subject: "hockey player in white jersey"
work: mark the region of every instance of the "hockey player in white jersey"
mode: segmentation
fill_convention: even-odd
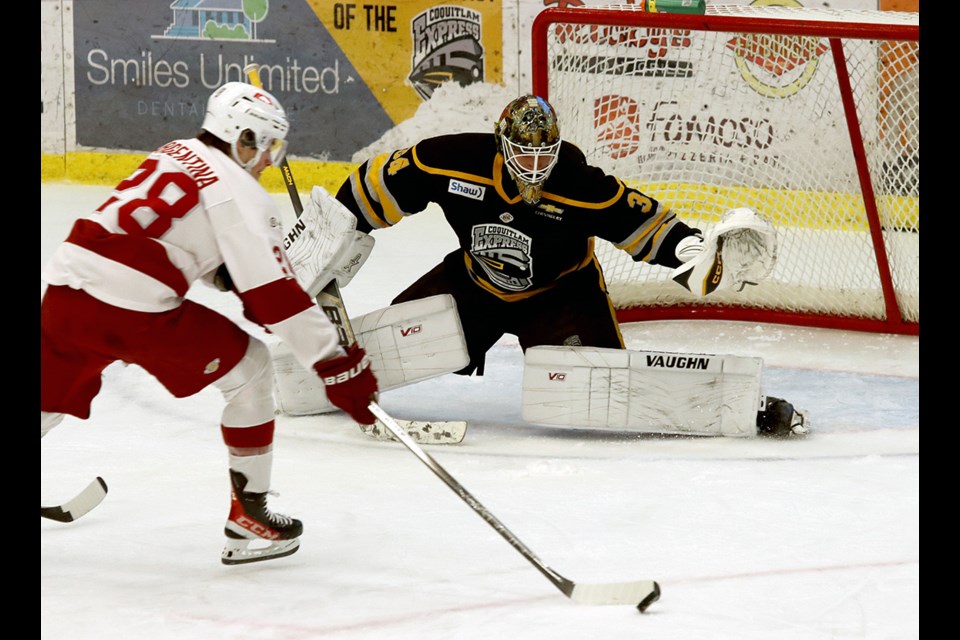
[[[336,328],[296,281],[284,250],[279,211],[259,181],[262,170],[283,160],[289,124],[284,110],[273,95],[251,85],[232,81],[210,95],[201,131],[195,138],[170,141],[149,155],[97,210],[78,219],[42,273],[48,285],[41,302],[41,438],[69,414],[87,420],[105,368],[115,361],[137,364],[158,379],[175,397],[188,397],[213,384],[227,401],[221,417],[221,433],[228,450],[231,505],[225,528],[227,540],[221,557],[224,564],[238,564],[290,555],[298,549],[302,522],[269,510],[265,499],[271,487],[275,406],[272,363],[266,344],[220,314],[184,297],[198,279],[210,285],[227,282],[242,302],[246,316],[285,341],[301,364],[320,378],[330,402],[362,424],[375,423],[369,407],[379,388],[362,347],[341,348]]]

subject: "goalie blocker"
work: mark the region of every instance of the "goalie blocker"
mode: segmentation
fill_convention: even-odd
[[[288,259],[293,267],[295,276],[302,287],[312,298],[319,296],[330,281],[335,279],[340,287],[345,287],[366,261],[375,245],[372,236],[356,230],[356,218],[338,201],[322,187],[314,186],[311,191],[310,200],[285,238],[284,244]]]
[[[526,350],[523,383],[522,416],[528,422],[550,425],[636,431],[645,433],[743,437],[766,435],[799,435],[807,433],[805,414],[783,400],[763,397],[760,382],[761,358],[578,347],[541,346]]]

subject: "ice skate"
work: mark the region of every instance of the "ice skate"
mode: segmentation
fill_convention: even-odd
[[[266,501],[267,493],[246,492],[247,478],[241,473],[231,470],[230,474],[232,487],[231,498],[231,511],[224,529],[227,540],[222,553],[222,563],[229,565],[241,564],[289,556],[299,549],[299,538],[303,529],[301,521],[287,516],[273,513],[267,508]]]
[[[809,434],[809,421],[805,411],[794,407],[791,403],[779,398],[767,396],[765,409],[758,412],[757,424],[758,428],[758,435],[763,436],[782,438],[786,437],[803,436]]]

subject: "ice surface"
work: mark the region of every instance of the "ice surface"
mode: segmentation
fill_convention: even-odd
[[[484,378],[447,376],[383,394],[382,406],[398,418],[467,419],[471,425],[462,445],[427,447],[429,453],[552,569],[578,584],[657,579],[664,594],[643,616],[630,606],[586,606],[572,603],[402,445],[369,440],[341,414],[278,419],[272,507],[305,521],[301,550],[287,558],[239,567],[221,565],[222,529],[229,505],[227,461],[218,426],[222,400],[214,388],[177,401],[139,367],[110,366],[89,422],[68,419],[41,441],[41,503],[66,501],[99,474],[111,489],[101,506],[72,524],[41,520],[41,637],[59,640],[363,639],[562,640],[676,639],[785,640],[907,639],[919,637],[919,338],[728,322],[694,321],[625,325],[628,347],[764,357],[764,389],[810,410],[814,434],[803,441],[639,437],[628,433],[550,428],[526,424],[520,418],[521,353],[515,339],[507,336],[490,351]],[[432,209],[377,235],[373,256],[342,294],[354,315],[381,307],[452,248],[452,235]],[[41,266],[65,235],[73,217],[102,203],[109,188],[41,184]],[[272,338],[243,320],[236,297],[197,286],[189,296],[226,313],[269,342]]]

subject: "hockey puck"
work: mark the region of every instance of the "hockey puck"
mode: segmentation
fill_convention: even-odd
[[[649,606],[660,598],[661,592],[659,584],[654,581],[654,590],[638,604],[636,608],[640,613],[644,613]]]

